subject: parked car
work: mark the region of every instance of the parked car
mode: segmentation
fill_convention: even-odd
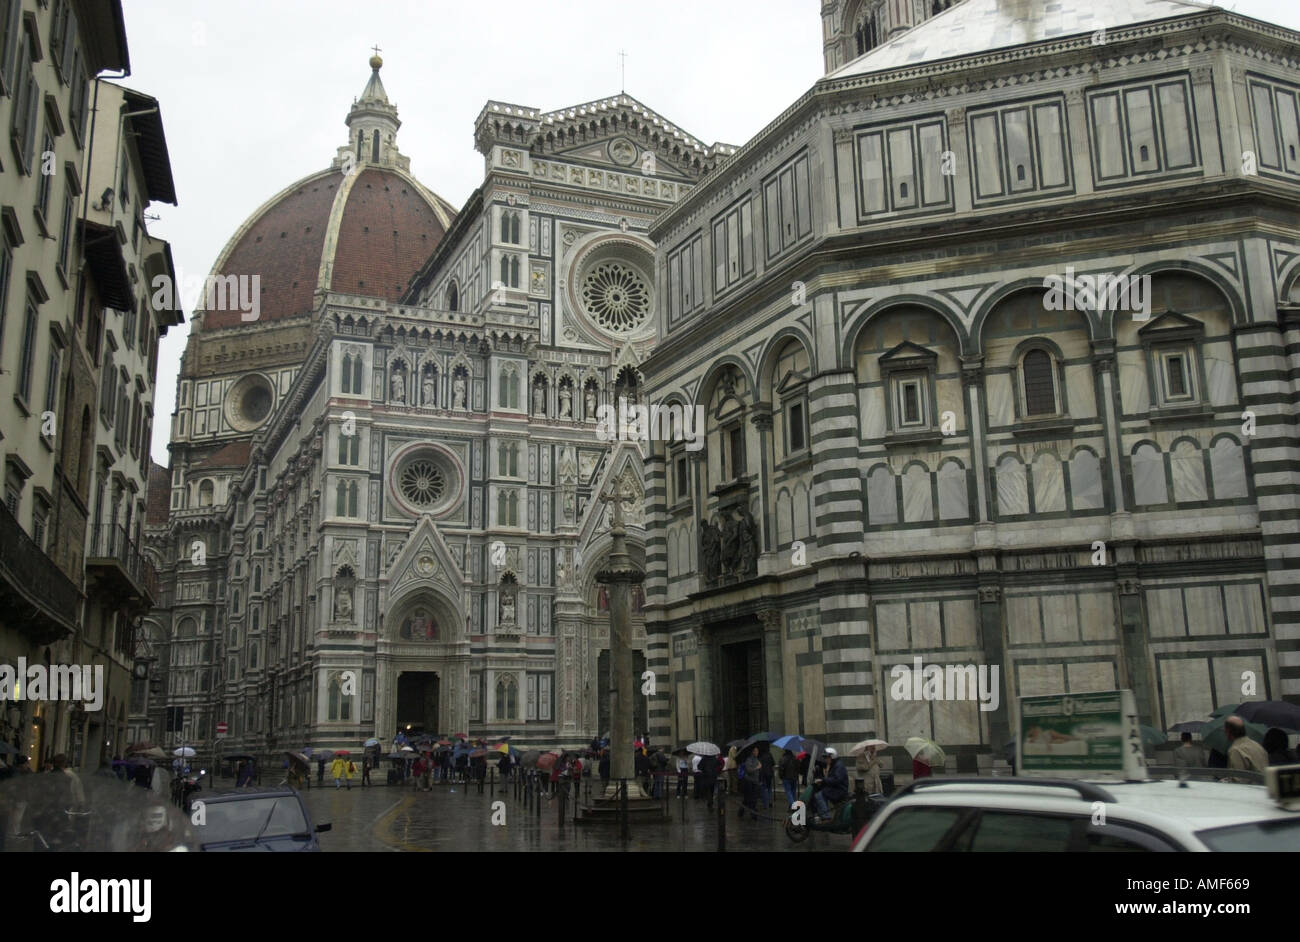
[[[331,830],[331,823],[313,825],[310,814],[300,795],[290,787],[245,787],[237,790],[211,793],[195,801],[195,813],[201,800],[201,815],[191,819],[200,851],[321,851],[316,834]]]
[[[1161,851],[1300,851],[1300,811],[1284,809],[1269,786],[1212,781],[1151,780],[1100,784],[1073,779],[993,778],[929,778],[910,784],[884,806],[854,840],[853,852],[915,851],[1146,852]]]

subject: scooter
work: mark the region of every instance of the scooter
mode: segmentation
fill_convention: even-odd
[[[882,794],[868,795],[859,782],[853,797],[831,805],[829,821],[818,821],[814,793],[821,782],[810,782],[802,791],[799,797],[802,807],[797,806],[785,820],[784,827],[787,837],[797,844],[806,841],[813,831],[840,834],[857,834],[888,799]]]

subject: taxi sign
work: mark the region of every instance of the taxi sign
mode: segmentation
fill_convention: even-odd
[[[1300,810],[1300,764],[1280,766],[1270,766],[1265,769],[1265,778],[1269,796],[1285,810]]]
[[[1146,780],[1148,776],[1135,701],[1130,690],[1019,697],[1019,734],[1017,738],[1017,773],[1024,776],[1067,777],[1075,776],[1119,780]]]

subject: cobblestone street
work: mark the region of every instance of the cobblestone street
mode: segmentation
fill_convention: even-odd
[[[436,786],[432,792],[419,792],[407,787],[383,786],[337,790],[329,783],[303,793],[316,823],[332,823],[332,830],[319,836],[323,851],[642,851],[709,852],[717,850],[717,816],[708,812],[703,801],[671,799],[672,820],[631,821],[631,838],[625,846],[619,837],[617,822],[590,821],[574,824],[570,803],[563,826],[558,821],[557,801],[541,800],[540,812],[516,799],[511,788],[492,796],[486,784],[482,795],[472,786],[467,794],[462,784]],[[740,820],[736,801],[728,804],[726,851],[810,851],[843,851],[849,847],[850,836],[815,834],[809,843],[795,844],[784,834],[777,804],[758,821]],[[504,801],[505,825],[492,825],[493,801]]]

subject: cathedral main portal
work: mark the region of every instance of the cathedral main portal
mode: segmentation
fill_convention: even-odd
[[[397,729],[414,733],[425,732],[436,734],[442,732],[439,728],[439,675],[434,672],[404,672],[398,677],[396,723]]]

